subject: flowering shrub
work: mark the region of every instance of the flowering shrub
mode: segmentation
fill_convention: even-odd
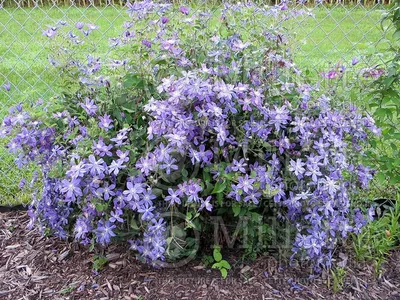
[[[20,104],[3,121],[1,135],[13,137],[8,146],[11,152],[18,154],[17,165],[22,166],[32,161],[41,167],[43,190],[34,196],[30,207],[31,225],[37,224],[63,238],[71,235],[84,244],[106,244],[118,238],[126,239],[145,261],[156,264],[168,257],[172,257],[174,237],[186,238],[187,233],[175,230],[172,213],[183,213],[187,232],[193,229],[207,231],[206,220],[212,216],[220,216],[226,221],[249,215],[253,225],[267,225],[268,215],[291,222],[294,233],[293,256],[313,261],[316,269],[331,265],[332,254],[338,242],[350,232],[359,232],[367,220],[359,210],[350,210],[350,195],[356,187],[367,188],[373,173],[369,168],[355,163],[369,132],[378,133],[371,117],[361,115],[354,106],[339,106],[315,85],[304,83],[298,70],[291,59],[285,37],[264,20],[272,18],[284,19],[305,13],[280,7],[264,8],[253,6],[225,6],[217,11],[192,11],[188,8],[143,1],[127,5],[132,21],[124,24],[125,29],[121,37],[111,39],[115,55],[127,59],[111,61],[108,65],[89,55],[84,60],[72,59],[69,51],[62,50],[49,59],[65,77],[65,92],[42,114],[27,113]],[[72,47],[81,47],[82,41],[97,26],[77,23],[74,31],[65,34]],[[45,31],[46,36],[56,40],[64,34],[63,24]],[[234,204],[227,209],[223,204],[230,199]],[[252,245],[250,251],[262,250]],[[268,235],[268,225],[262,233]],[[166,219],[165,210],[172,214]]]

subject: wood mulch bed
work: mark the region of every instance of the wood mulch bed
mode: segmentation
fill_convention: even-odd
[[[181,268],[155,269],[142,264],[136,260],[132,252],[121,246],[111,246],[104,251],[109,263],[98,274],[92,270],[93,252],[75,243],[42,236],[35,230],[27,230],[26,226],[29,220],[25,212],[0,213],[0,299],[159,299],[323,299],[400,299],[400,251],[394,251],[385,265],[383,274],[377,277],[372,264],[348,263],[346,280],[342,291],[335,294],[327,286],[327,280],[320,276],[310,281],[307,270],[296,268],[285,268],[279,265],[273,257],[263,257],[248,265],[238,265],[224,281],[217,271],[206,268],[198,261],[193,261]]]

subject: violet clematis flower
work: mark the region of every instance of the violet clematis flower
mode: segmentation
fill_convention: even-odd
[[[188,7],[182,6],[180,6],[179,10],[182,14],[187,15],[188,15],[190,11]]]

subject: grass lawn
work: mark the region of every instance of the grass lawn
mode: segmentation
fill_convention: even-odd
[[[120,32],[123,22],[129,20],[129,16],[125,13],[125,8],[106,7],[94,8],[54,8],[24,9],[9,8],[0,10],[0,85],[7,82],[11,82],[11,90],[8,94],[1,87],[0,96],[0,119],[6,115],[10,106],[20,102],[34,104],[38,99],[49,100],[57,91],[57,83],[52,68],[46,59],[51,50],[48,39],[42,35],[42,30],[55,24],[60,20],[64,20],[71,24],[78,22],[92,23],[101,27],[93,35],[97,47],[96,54],[103,56],[107,54],[109,47],[109,38],[117,36]],[[303,69],[308,69],[316,74],[327,69],[329,63],[349,61],[355,56],[360,57],[371,54],[387,46],[386,42],[381,41],[384,37],[379,27],[379,21],[385,10],[346,7],[346,8],[337,7],[333,9],[319,7],[312,10],[316,18],[304,16],[285,22],[284,26],[288,34],[294,37],[292,46],[295,62]],[[4,148],[4,142],[0,142],[0,204],[11,204],[23,201],[29,201],[29,195],[21,195],[17,186],[22,177],[30,177],[31,171],[19,171],[13,164],[13,156],[9,155]],[[380,57],[375,57],[379,63]]]

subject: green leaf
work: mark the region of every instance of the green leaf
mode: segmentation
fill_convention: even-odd
[[[157,59],[152,61],[153,65],[163,65],[168,64],[168,61],[165,59]]]
[[[223,268],[224,269],[220,269],[221,274],[223,279],[226,279],[228,274],[227,270]]]
[[[223,204],[224,195],[221,193],[216,195],[217,199],[217,201],[220,208],[221,206],[222,208]]]
[[[381,184],[385,182],[386,178],[386,176],[381,172],[379,172],[376,176],[376,178]]]
[[[220,262],[222,259],[222,255],[219,248],[214,248],[213,255],[214,259],[216,262]]]
[[[161,189],[157,188],[153,188],[152,190],[153,194],[159,197],[163,194],[163,191]]]
[[[384,119],[386,116],[386,109],[382,108],[378,108],[375,112],[374,115],[380,118],[380,119]]]
[[[225,190],[226,186],[226,183],[224,182],[217,182],[212,192],[212,194],[217,194],[221,193]]]
[[[389,181],[390,184],[398,184],[400,181],[400,176],[398,175],[396,176],[392,176]]]
[[[252,221],[254,222],[261,223],[262,221],[262,216],[260,214],[253,212],[251,216],[252,217]]]
[[[388,77],[384,79],[383,84],[385,85],[386,89],[390,87],[395,79],[395,77]]]
[[[96,210],[100,212],[105,211],[108,205],[109,204],[96,203],[95,206]]]
[[[239,203],[233,203],[232,207],[232,211],[233,211],[235,217],[239,215],[241,210],[241,207]]]
[[[122,94],[122,95],[116,98],[115,99],[115,104],[120,105],[122,105],[126,103],[127,101],[127,96],[126,94]]]
[[[211,181],[211,176],[208,168],[204,168],[203,171],[203,180],[207,183]]]
[[[131,113],[135,113],[135,110],[127,108],[123,106],[122,105],[122,110],[124,110],[126,112]]]
[[[272,145],[267,142],[263,142],[263,144],[262,144],[264,148],[269,150],[273,148]]]
[[[205,194],[207,194],[212,193],[210,192],[214,189],[214,185],[212,183],[205,181],[206,185]]]
[[[234,174],[230,173],[223,173],[222,175],[223,177],[229,179],[227,180],[232,180],[232,179],[234,176]]]
[[[183,168],[181,172],[181,173],[184,178],[187,178],[188,176],[188,170],[187,172],[186,168]]]
[[[393,34],[393,39],[397,39],[396,40],[400,39],[400,29],[396,30]]]
[[[145,83],[143,79],[140,74],[129,74],[125,76],[125,79],[123,85],[126,88],[132,87],[137,88],[143,88],[145,85]]]
[[[131,220],[130,227],[135,230],[139,230],[139,228],[135,219],[133,217]]]
[[[229,263],[225,260],[221,260],[219,263],[220,267],[227,269],[231,269],[231,267]]]
[[[385,164],[386,168],[390,171],[392,171],[393,163],[393,159],[388,159]]]
[[[172,229],[172,236],[175,237],[182,239],[184,239],[186,237],[186,233],[183,228],[182,228],[179,226],[173,226]]]

